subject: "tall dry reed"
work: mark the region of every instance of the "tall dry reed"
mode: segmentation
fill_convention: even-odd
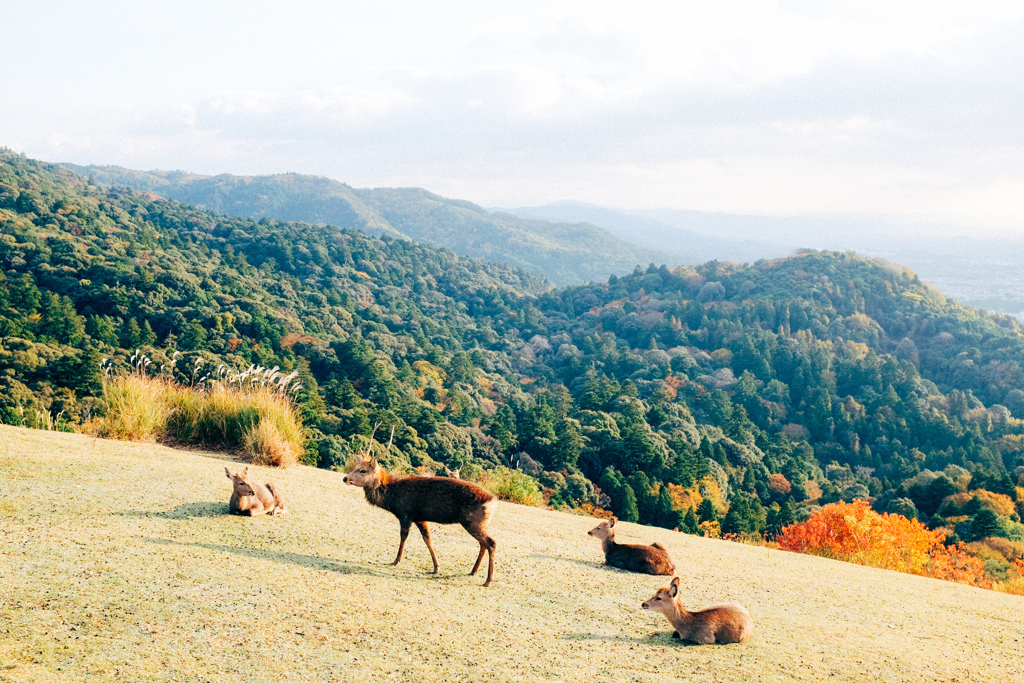
[[[168,379],[148,377],[137,373],[107,377],[104,386],[105,417],[99,427],[98,435],[105,438],[150,442],[159,440],[165,436],[173,410],[166,395],[175,391],[175,384]]]
[[[181,385],[163,377],[152,377],[137,371],[128,374],[108,375],[104,388],[106,415],[97,433],[104,437],[140,441],[166,441],[243,452],[255,463],[285,467],[297,463],[302,456],[304,439],[300,420],[291,400],[279,387],[263,383],[217,381],[190,386]]]

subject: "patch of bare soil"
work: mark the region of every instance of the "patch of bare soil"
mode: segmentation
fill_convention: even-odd
[[[755,621],[753,638],[744,645],[685,647],[672,640],[667,620],[639,608],[668,578],[633,574],[605,567],[598,542],[585,534],[595,520],[501,503],[491,529],[498,542],[495,583],[484,590],[483,575],[467,576],[479,547],[460,527],[434,527],[434,541],[441,563],[440,575],[432,575],[429,554],[414,532],[401,566],[390,566],[398,543],[398,524],[390,514],[367,505],[360,489],[344,485],[340,474],[302,467],[282,471],[250,467],[260,477],[280,484],[291,511],[285,516],[246,518],[227,515],[230,488],[223,456],[0,426],[0,681],[666,681],[1024,681],[1024,636],[1020,625],[1024,598],[945,582],[622,523],[618,538],[624,542],[663,542],[681,571],[683,601],[693,609],[724,600],[746,605]]]

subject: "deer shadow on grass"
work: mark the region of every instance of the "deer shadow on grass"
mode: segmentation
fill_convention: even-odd
[[[110,514],[124,517],[170,519],[186,519],[208,517],[217,517],[229,514],[229,507],[226,502],[194,502],[181,504],[169,510],[161,511],[131,511],[115,512]]]
[[[595,562],[587,560],[573,559],[575,558],[564,556],[559,556],[542,553],[531,553],[528,557],[574,563],[589,568],[604,568],[608,566],[605,562]]]
[[[342,574],[359,574],[394,578],[395,574],[366,563],[343,562],[314,555],[307,555],[271,550],[258,549],[211,543],[199,543],[176,541],[168,539],[147,537],[142,540],[156,545],[200,548],[217,552],[231,553],[252,559],[267,560],[288,564],[292,564],[309,569],[329,570]]]
[[[669,644],[680,645],[680,640],[672,638],[672,631],[667,632],[656,632],[645,636],[639,637],[619,635],[605,635],[593,633],[567,633],[563,635],[563,640],[574,641],[602,641],[663,646]]]

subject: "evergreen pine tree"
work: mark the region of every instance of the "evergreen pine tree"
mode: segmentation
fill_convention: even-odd
[[[746,496],[741,493],[737,492],[730,502],[730,506],[725,518],[722,521],[722,534],[740,534],[749,533],[755,530],[756,525],[752,518],[752,512],[750,504]]]
[[[148,320],[145,320],[139,337],[140,345],[154,347],[157,342],[157,336],[153,330]]]
[[[120,347],[134,350],[140,346],[141,329],[134,318],[128,318],[122,325],[120,340]]]
[[[697,509],[697,515],[700,522],[718,521],[718,515],[717,510],[710,498],[705,498]]]
[[[639,515],[636,496],[632,488],[629,484],[624,482],[622,489],[622,501],[619,514],[619,518],[624,521],[635,522],[639,522]]]
[[[675,508],[668,487],[662,484],[657,500],[657,514],[656,525],[665,528],[671,529],[680,528],[683,523],[685,515]]]
[[[680,527],[680,530],[688,534],[696,534],[698,531],[698,520],[693,508],[689,507]]]

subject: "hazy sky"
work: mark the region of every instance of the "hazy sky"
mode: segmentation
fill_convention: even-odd
[[[359,187],[412,185],[486,205],[519,206],[569,199],[627,208],[665,207],[755,213],[859,212],[903,215],[1024,232],[1024,2],[860,0],[586,2],[365,2],[193,2],[0,0],[0,145],[44,160],[251,175],[291,171],[326,175]]]

